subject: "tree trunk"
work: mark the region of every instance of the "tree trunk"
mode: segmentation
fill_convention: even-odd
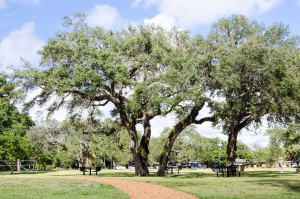
[[[206,121],[210,121],[212,119],[210,118],[203,118],[200,120],[196,121],[195,119],[200,111],[204,105],[204,101],[203,104],[199,106],[195,106],[187,117],[175,125],[168,137],[163,148],[160,158],[160,166],[157,173],[157,176],[164,176],[167,168],[167,166],[172,148],[175,141],[179,134],[188,126],[193,123],[201,124]]]
[[[233,128],[232,129],[234,130],[231,130],[229,135],[228,138],[227,152],[228,158],[228,166],[234,165],[236,159],[237,141],[238,131]]]
[[[113,169],[116,170],[116,166],[117,166],[115,161],[112,159]]]
[[[170,155],[174,142],[181,131],[181,130],[176,129],[176,126],[175,126],[168,137],[162,151],[160,159],[160,166],[157,173],[157,176],[164,176],[168,165]]]
[[[91,166],[90,163],[90,157],[92,144],[92,140],[91,140],[87,148],[87,154],[86,163],[86,167],[90,167]]]
[[[80,141],[80,149],[79,156],[77,158],[78,162],[78,166],[81,167],[83,167],[83,147],[84,149],[83,141]]]
[[[148,148],[145,148],[146,144],[145,145],[147,139],[143,136],[141,141],[141,145],[142,146],[138,147],[138,139],[137,134],[135,128],[134,130],[130,129],[129,132],[131,141],[130,144],[130,149],[132,153],[134,162],[135,164],[135,175],[138,176],[149,176],[149,172],[147,166],[147,161],[148,153],[147,155]]]

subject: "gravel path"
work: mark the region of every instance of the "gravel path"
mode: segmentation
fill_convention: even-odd
[[[131,199],[171,199],[169,198],[176,199],[195,199],[197,198],[193,195],[192,195],[179,191],[166,187],[158,185],[148,183],[132,181],[115,179],[94,178],[86,177],[64,177],[67,178],[79,180],[84,180],[102,183],[111,185],[123,191],[129,195]]]

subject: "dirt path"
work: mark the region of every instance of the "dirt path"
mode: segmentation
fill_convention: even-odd
[[[111,185],[123,191],[129,195],[131,199],[171,199],[169,198],[176,199],[196,199],[196,197],[192,195],[166,187],[165,187],[158,185],[148,183],[132,181],[115,179],[94,178],[84,177],[64,177],[67,178],[79,180],[84,180],[102,183]]]

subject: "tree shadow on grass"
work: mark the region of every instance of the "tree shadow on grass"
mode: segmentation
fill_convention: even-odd
[[[166,177],[173,178],[184,179],[199,178],[211,177],[214,175],[210,173],[185,173],[183,174],[167,174]]]
[[[281,176],[289,177],[294,176],[299,174],[293,173],[286,173],[282,174],[277,172],[271,171],[253,171],[251,172],[245,172],[244,174],[250,177],[264,178],[268,177],[269,178],[277,178]]]
[[[292,180],[280,179],[264,179],[257,181],[252,181],[248,183],[254,183],[258,184],[262,186],[267,185],[278,188],[278,187],[287,189],[289,191],[300,193],[300,186],[299,181]]]

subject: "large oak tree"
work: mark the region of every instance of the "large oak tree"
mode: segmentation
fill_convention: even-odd
[[[63,106],[71,112],[87,108],[95,108],[109,104],[113,104],[112,116],[116,123],[111,129],[116,129],[122,126],[127,129],[130,139],[130,149],[133,155],[137,176],[149,176],[147,167],[149,150],[148,148],[151,135],[151,119],[159,115],[166,115],[177,108],[177,112],[184,116],[186,115],[180,103],[191,100],[199,111],[203,106],[206,100],[202,95],[204,91],[195,86],[195,91],[191,85],[198,85],[197,68],[191,67],[192,60],[187,59],[195,55],[188,34],[184,31],[179,31],[175,29],[168,31],[158,27],[142,27],[136,28],[130,27],[126,30],[118,31],[108,31],[100,27],[90,28],[85,23],[85,16],[80,14],[74,18],[66,18],[66,30],[58,33],[52,38],[48,42],[39,53],[43,56],[41,64],[44,68],[26,66],[24,70],[16,71],[16,77],[20,78],[25,91],[36,88],[40,88],[41,92],[24,106],[27,110],[36,104],[43,105],[47,102],[51,103],[48,109],[51,113]],[[136,126],[141,123],[144,132],[139,142]],[[56,101],[51,101],[55,95]],[[182,64],[185,59],[187,64]],[[191,107],[185,104],[186,108]],[[187,53],[190,49],[191,54]]]
[[[260,125],[263,115],[267,117],[269,123],[278,123],[285,124],[292,123],[299,120],[300,106],[300,83],[299,79],[300,75],[300,63],[299,38],[290,34],[288,27],[280,23],[267,27],[254,21],[251,21],[242,16],[232,16],[228,18],[220,20],[213,25],[208,39],[209,39],[213,46],[214,59],[214,73],[216,77],[214,80],[214,87],[210,90],[221,100],[212,107],[216,111],[223,122],[224,133],[228,134],[228,143],[227,152],[229,165],[234,164],[236,157],[236,146],[238,134],[245,128],[252,126],[256,127]]]

